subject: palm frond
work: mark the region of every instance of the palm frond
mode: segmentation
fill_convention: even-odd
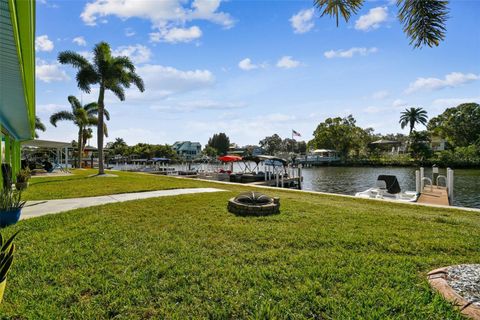
[[[359,11],[363,4],[363,0],[314,0],[314,4],[321,13],[321,16],[328,15],[336,18],[336,24],[338,28],[339,22],[339,16],[342,16],[346,22],[348,22],[352,14],[355,14]]]
[[[135,72],[135,67],[131,60],[128,57],[124,56],[118,56],[113,59],[113,64],[115,67],[119,67],[123,69],[127,69],[131,72]]]
[[[99,82],[99,78],[94,69],[92,66],[88,66],[88,67],[80,69],[77,74],[76,77],[78,88],[87,93],[91,93],[91,89],[90,87],[91,85]]]
[[[83,107],[87,112],[90,115],[97,114],[98,112],[98,104],[95,102],[91,102]]]
[[[108,88],[112,93],[120,99],[118,100],[124,101],[125,99],[125,92],[123,88],[119,85],[117,84],[112,85],[108,86]]]
[[[96,44],[93,51],[94,53],[94,63],[97,68],[98,73],[103,74],[107,71],[109,62],[110,62],[112,58],[111,53],[111,49],[108,43],[104,42],[99,42],[101,43]]]
[[[72,107],[72,111],[83,108],[79,100],[75,96],[71,95],[70,97],[69,95],[67,99]]]
[[[428,45],[429,47],[438,46],[440,42],[445,39],[446,27],[446,21],[448,18],[448,1],[440,0],[397,0],[397,5],[399,8],[398,17],[403,26],[403,30],[410,39],[410,44],[416,48]]]
[[[110,115],[107,109],[104,108],[103,112],[104,110],[104,113],[105,119],[109,121],[110,119]]]
[[[67,50],[69,51],[64,51],[59,53],[58,57],[58,61],[62,64],[69,64],[78,69],[85,68],[90,64],[87,59],[78,53],[73,51]]]
[[[60,111],[51,115],[50,119],[50,123],[54,126],[56,127],[57,122],[60,121],[64,120],[73,121],[75,122],[75,116],[72,112],[66,111]]]
[[[37,115],[35,118],[35,130],[39,130],[43,132],[47,131],[45,126],[42,122],[40,118]]]
[[[137,74],[133,72],[130,72],[129,77],[130,75],[131,82],[134,83],[137,88],[142,92],[146,91],[145,90],[144,82],[142,78]]]

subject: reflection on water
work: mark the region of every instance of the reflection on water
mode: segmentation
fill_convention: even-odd
[[[303,168],[303,174],[304,178],[303,189],[325,192],[354,195],[357,192],[362,191],[374,186],[378,175],[383,174],[396,175],[402,190],[415,190],[415,168],[383,167],[318,167],[316,168]],[[454,206],[460,206],[480,208],[480,170],[455,170],[454,191]],[[431,169],[425,168],[425,176],[431,177]],[[440,174],[446,175],[446,169],[440,169]]]

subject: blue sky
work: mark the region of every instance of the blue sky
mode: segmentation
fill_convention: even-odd
[[[112,118],[108,123],[110,135],[107,142],[122,136],[130,145],[139,142],[171,144],[178,140],[200,141],[203,145],[214,132],[225,132],[238,145],[255,144],[264,137],[276,133],[283,137],[291,137],[291,128],[301,133],[304,140],[310,140],[317,125],[328,117],[353,115],[361,127],[372,127],[379,133],[402,132],[398,124],[399,113],[407,106],[424,107],[432,117],[446,109],[467,101],[480,102],[480,29],[477,22],[480,17],[480,1],[451,1],[446,40],[435,48],[412,49],[396,18],[396,8],[391,1],[367,1],[361,12],[337,28],[333,19],[319,16],[312,7],[312,1],[261,1],[171,0],[167,1],[121,0],[63,1],[38,0],[37,5],[37,113],[47,126],[47,131],[39,134],[41,139],[69,141],[77,138],[73,124],[65,122],[54,128],[47,122],[51,113],[70,108],[66,96],[74,94],[86,104],[96,100],[95,90],[89,96],[76,88],[74,69],[56,63],[57,54],[63,50],[74,50],[88,57],[95,42],[108,41],[117,55],[128,55],[136,64],[139,74],[145,79],[146,91],[128,90],[126,101],[121,102],[112,96],[107,96],[106,104]]]

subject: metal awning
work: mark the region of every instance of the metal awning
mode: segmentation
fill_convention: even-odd
[[[33,45],[34,41],[35,15],[35,1],[22,1],[0,0],[0,124],[17,140],[31,139],[34,133],[35,113],[35,105],[34,50]]]
[[[72,147],[72,144],[67,142],[54,141],[42,140],[31,140],[23,142],[22,143],[22,147],[29,148],[49,148],[53,149],[68,148]]]

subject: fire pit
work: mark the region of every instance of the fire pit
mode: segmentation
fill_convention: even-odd
[[[233,213],[237,215],[246,216],[262,216],[279,213],[280,203],[278,198],[273,198],[261,193],[257,192],[247,192],[241,194],[236,197],[229,200],[227,208],[229,212]]]

